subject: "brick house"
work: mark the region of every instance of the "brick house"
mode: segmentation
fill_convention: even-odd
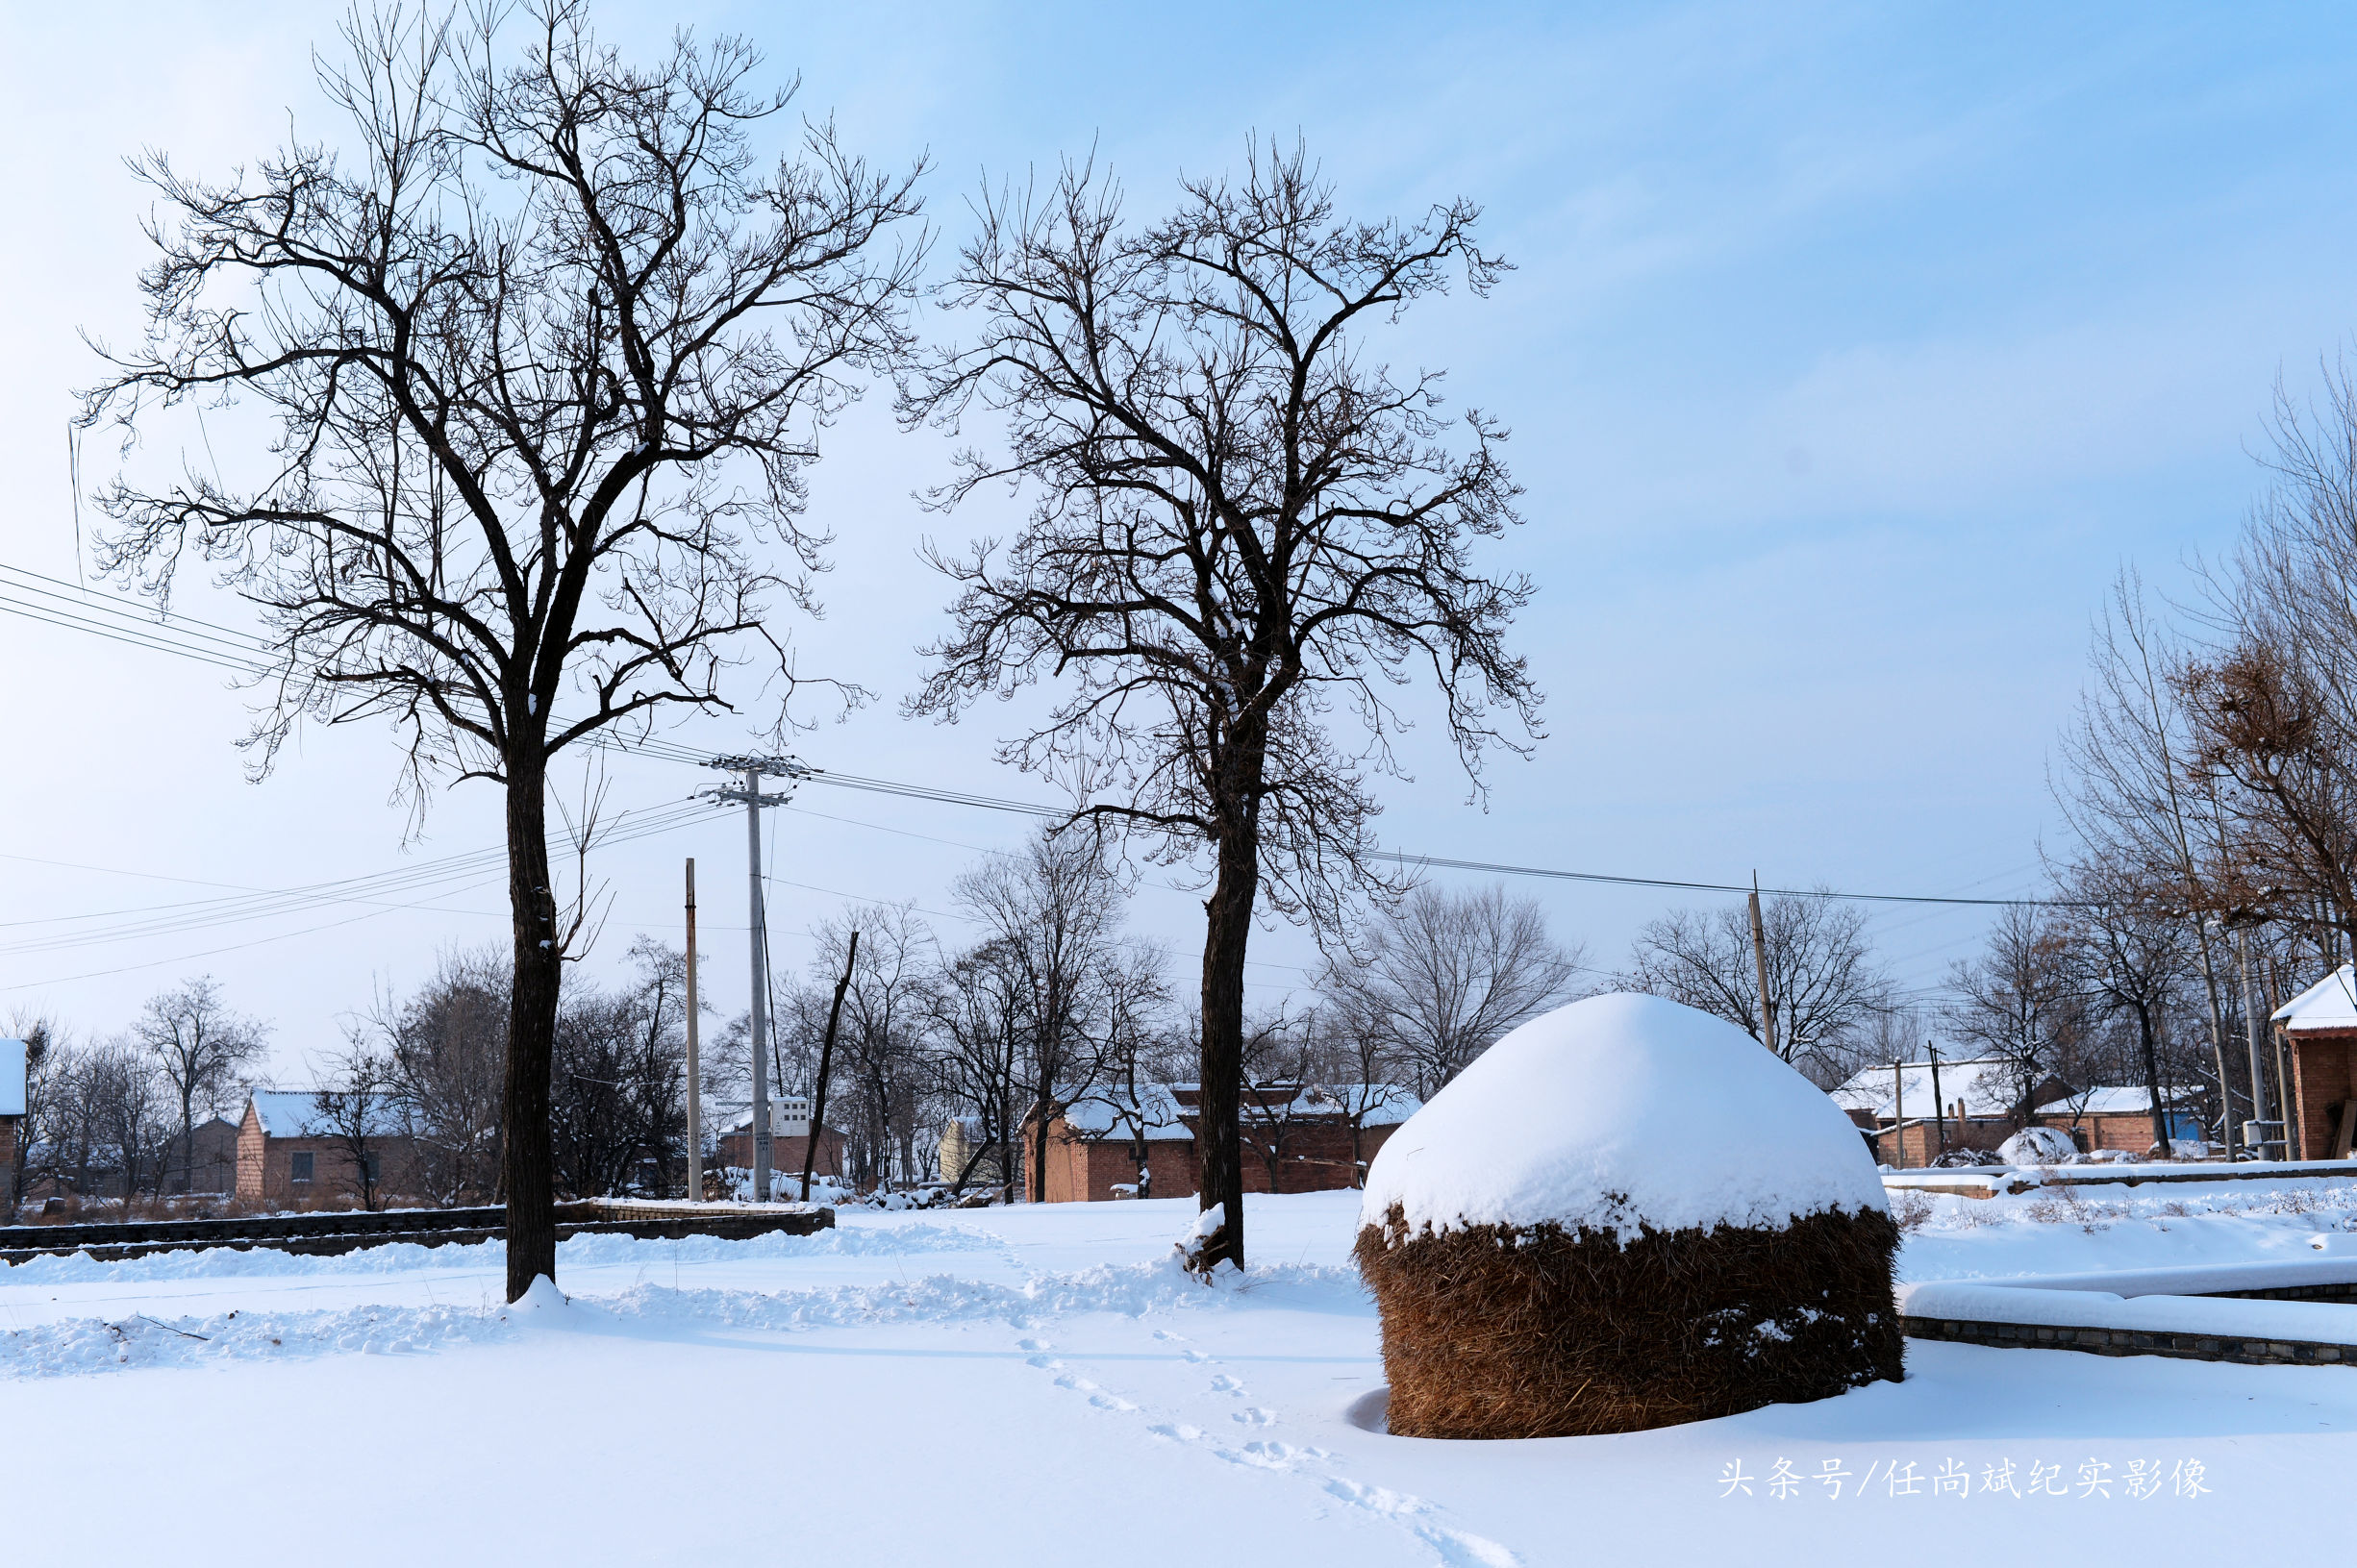
[[[359,1195],[360,1174],[349,1140],[338,1134],[320,1110],[314,1091],[253,1091],[237,1128],[236,1196],[242,1201],[274,1203]],[[386,1192],[406,1193],[414,1187],[415,1147],[387,1106],[370,1107],[366,1137],[374,1185]]]
[[[1861,1130],[1879,1163],[1904,1168],[1926,1166],[1944,1150],[1994,1151],[2009,1136],[2037,1118],[2041,1107],[2074,1094],[2070,1085],[2049,1075],[2024,1093],[2019,1063],[2005,1057],[1937,1061],[1928,1061],[1863,1068],[1829,1094]]]
[[[808,1098],[791,1096],[780,1098],[771,1105],[772,1171],[800,1174],[810,1139],[811,1107]],[[721,1165],[750,1171],[754,1163],[753,1116],[749,1109],[716,1133],[717,1152]],[[841,1178],[844,1171],[846,1137],[840,1131],[829,1127],[822,1131],[813,1174]]]
[[[217,1115],[192,1129],[188,1141],[193,1154],[184,1150],[182,1135],[175,1132],[167,1145],[163,1167],[165,1191],[228,1194],[235,1190],[238,1166],[239,1125]]]
[[[2099,1086],[2038,1107],[2039,1124],[2069,1132],[2082,1154],[2114,1149],[2141,1157],[2152,1149],[2151,1095],[2144,1086]],[[2163,1089],[2165,1122],[2170,1140],[2199,1140],[2201,1133],[2199,1115],[2190,1108],[2196,1093],[2188,1087],[2173,1091]]]
[[[27,1110],[28,1046],[19,1039],[0,1039],[0,1214],[13,1215],[20,1196],[15,1190],[16,1158]]]
[[[1314,1085],[1271,1083],[1245,1088],[1241,1094],[1242,1186],[1246,1192],[1297,1193],[1357,1186],[1376,1151],[1421,1104],[1402,1088],[1386,1084]],[[1153,1197],[1188,1196],[1197,1192],[1195,1141],[1199,1120],[1199,1084],[1143,1086],[1135,1099],[1094,1094],[1068,1106],[1048,1123],[1043,1182],[1048,1202],[1099,1201],[1138,1195],[1141,1183]],[[1141,1141],[1146,1154],[1142,1172],[1135,1157]]]
[[[2294,1110],[2288,1154],[2294,1158],[2347,1158],[2357,1144],[2357,972],[2345,964],[2277,1009],[2271,1019],[2290,1055]]]

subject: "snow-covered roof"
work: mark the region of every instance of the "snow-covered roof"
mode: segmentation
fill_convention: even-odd
[[[1881,1182],[1855,1127],[1822,1091],[1735,1025],[1662,998],[1622,992],[1576,1002],[1522,1025],[1492,1046],[1387,1141],[1370,1166],[1361,1207],[1361,1223],[1380,1225],[1397,1204],[1411,1231],[1553,1223],[1633,1237],[1645,1224],[1659,1230],[1781,1227],[1797,1217],[1835,1209],[1888,1211]]]
[[[1148,1141],[1186,1141],[1192,1137],[1191,1130],[1182,1120],[1182,1109],[1170,1086],[1150,1083],[1140,1086],[1134,1106],[1125,1103],[1124,1092],[1117,1088],[1100,1091],[1067,1105],[1064,1116],[1067,1128],[1085,1137],[1129,1136],[1133,1119],[1143,1123],[1143,1137]]]
[[[316,1137],[337,1135],[338,1131],[320,1111],[315,1090],[284,1091],[255,1090],[249,1097],[266,1137]],[[370,1104],[364,1136],[389,1136],[403,1131],[392,1106],[381,1098]]]
[[[2357,1031],[2357,971],[2349,965],[2344,965],[2275,1010],[2271,1018],[2291,1033],[2329,1031]]]
[[[1891,1065],[1864,1068],[1829,1093],[1834,1103],[1844,1110],[1868,1111],[1883,1121],[1894,1120],[1902,1108],[1910,1119],[1936,1114],[1931,1062],[1901,1064],[1895,1072]],[[1967,1116],[1999,1116],[2009,1113],[2018,1091],[2018,1064],[2000,1057],[1938,1062],[1940,1114],[1954,1114],[1960,1101]]]
[[[2037,1113],[2043,1115],[2150,1115],[2151,1101],[2148,1089],[2143,1086],[2097,1086],[2083,1095],[2057,1100],[2038,1108]],[[2165,1103],[2181,1102],[2192,1097],[2192,1089],[2180,1088],[2173,1091],[2164,1090]]]
[[[809,1130],[809,1107],[807,1101],[788,1101],[772,1104],[770,1121],[772,1137],[807,1136]],[[747,1109],[717,1130],[716,1135],[726,1136],[750,1132],[753,1124],[753,1111]]]
[[[0,1116],[23,1116],[26,1110],[28,1047],[21,1039],[0,1039]]]

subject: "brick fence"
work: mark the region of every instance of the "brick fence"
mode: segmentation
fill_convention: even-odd
[[[2108,1356],[2148,1356],[2261,1365],[2357,1363],[2357,1347],[2314,1341],[2244,1339],[2226,1336],[2082,1327],[2045,1326],[1902,1317],[1902,1331],[1908,1337],[2006,1348],[2070,1350]]]

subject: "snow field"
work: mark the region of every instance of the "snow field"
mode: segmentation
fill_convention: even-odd
[[[497,1249],[388,1249],[324,1260],[219,1254],[0,1269],[0,1454],[16,1484],[14,1545],[26,1562],[252,1562],[257,1542],[325,1549],[346,1562],[709,1563],[754,1541],[840,1563],[1133,1563],[1568,1564],[1606,1560],[1817,1563],[1870,1556],[1904,1538],[1915,1561],[1980,1563],[1995,1539],[2093,1560],[2142,1549],[2245,1551],[2256,1528],[2285,1551],[2339,1541],[2357,1421],[2357,1370],[2222,1366],[1911,1343],[1908,1380],[1823,1402],[1623,1437],[1486,1444],[1417,1442],[1380,1431],[1379,1323],[1347,1264],[1356,1194],[1250,1199],[1253,1271],[1207,1290],[1167,1261],[1194,1217],[1188,1200],[846,1216],[832,1235],[679,1243],[578,1237],[559,1262],[570,1305],[501,1306]],[[2306,1257],[2354,1242],[2321,1188],[2296,1212],[2221,1186],[2166,1192],[2185,1211],[2075,1222],[1998,1199],[1968,1222],[1943,1206],[1912,1228],[1901,1264],[1911,1278],[2019,1273]],[[2124,1476],[2193,1462],[2196,1491],[2126,1497]],[[1946,1467],[1971,1481],[1964,1496],[1916,1483]]]

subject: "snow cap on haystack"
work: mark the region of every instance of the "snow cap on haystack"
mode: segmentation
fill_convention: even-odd
[[[1483,1226],[1524,1228],[1549,1224],[1636,1239],[1642,1230],[1780,1229],[1806,1215],[1835,1210],[1888,1212],[1882,1184],[1856,1128],[1824,1093],[1734,1025],[1662,998],[1623,992],[1574,1003],[1533,1020],[1501,1038],[1392,1135],[1369,1167],[1361,1225],[1382,1227],[1396,1205],[1410,1235]]]

